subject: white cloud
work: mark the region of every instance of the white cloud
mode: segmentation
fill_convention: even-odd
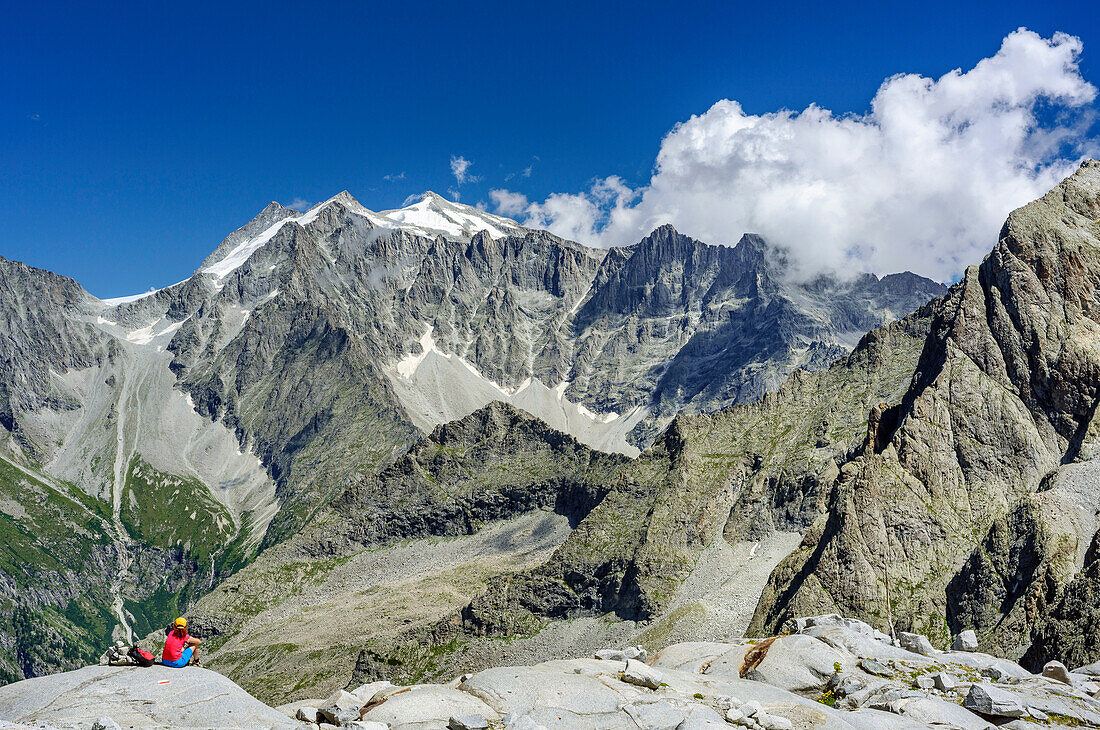
[[[529,202],[526,196],[520,193],[499,189],[493,189],[489,194],[495,209],[499,213],[506,216],[516,216],[524,214],[529,206]]]
[[[467,182],[476,182],[481,178],[467,174],[473,163],[462,156],[452,156],[450,159],[450,169],[455,178],[458,185],[464,184]]]
[[[388,174],[383,176],[383,180],[390,182],[402,181],[406,179],[406,175],[405,170],[397,174]]]
[[[299,196],[297,196],[287,204],[288,208],[301,211],[305,211],[310,207],[311,203]]]
[[[461,197],[460,192],[456,189],[452,187],[447,189],[447,193],[451,200],[455,202],[459,202]]]
[[[803,276],[822,271],[913,271],[945,281],[956,277],[967,264],[979,262],[993,244],[1008,211],[1038,197],[1075,169],[1080,158],[1098,146],[1088,135],[1097,90],[1081,77],[1078,67],[1081,40],[1059,32],[1047,40],[1023,28],[1008,35],[997,53],[966,72],[957,69],[935,80],[913,74],[900,74],[884,80],[865,115],[836,115],[818,106],[749,116],[736,101],[724,100],[675,127],[663,140],[649,184],[632,191],[615,176],[599,180],[585,193],[555,193],[539,204],[502,189],[490,193],[497,209],[568,238],[601,245],[632,244],[662,223],[671,222],[681,231],[708,242],[734,244],[744,232],[757,232],[788,250]]]

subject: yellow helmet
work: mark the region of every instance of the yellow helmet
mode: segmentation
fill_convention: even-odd
[[[179,617],[175,619],[174,625],[179,628],[186,628],[187,624],[187,619],[183,617]]]

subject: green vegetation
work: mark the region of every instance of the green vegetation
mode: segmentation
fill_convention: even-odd
[[[168,548],[181,548],[196,561],[204,564],[213,553],[227,543],[237,530],[230,514],[211,494],[205,484],[194,478],[163,474],[155,470],[136,455],[130,462],[121,501],[121,521],[131,536],[153,546]]]

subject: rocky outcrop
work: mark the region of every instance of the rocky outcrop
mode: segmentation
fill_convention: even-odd
[[[1095,346],[1100,336],[1095,304],[1100,286],[1100,163],[1086,162],[1079,171],[1041,199],[1011,213],[993,252],[936,304],[932,327],[907,392],[896,404],[895,427],[842,466],[830,493],[828,510],[807,533],[802,547],[778,568],[753,620],[755,631],[777,626],[793,614],[825,609],[861,615],[880,625],[925,632],[941,646],[959,629],[977,629],[982,645],[1006,648],[1018,657],[1042,628],[1052,603],[1073,600],[1058,598],[1068,577],[1080,567],[1094,531],[1067,516],[1048,518],[1044,505],[1063,500],[1063,490],[1039,491],[1059,481],[1059,474],[1092,457],[1099,364]],[[1028,653],[1040,665],[1045,651],[1037,647]]]

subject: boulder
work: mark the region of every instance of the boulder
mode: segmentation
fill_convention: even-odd
[[[954,703],[931,697],[900,698],[895,706],[898,714],[915,721],[934,727],[950,727],[965,730],[985,730],[991,726],[989,722],[976,714]]]
[[[832,692],[836,698],[843,698],[856,693],[864,688],[865,684],[857,675],[847,672],[840,672],[833,675],[828,681],[826,689]]]
[[[328,698],[318,709],[321,718],[335,725],[339,726],[360,719],[360,710],[365,703],[358,696],[340,689]]]
[[[953,651],[974,652],[978,650],[978,644],[976,634],[973,630],[964,630],[955,636],[952,645]]]
[[[1050,661],[1042,668],[1042,676],[1061,682],[1068,685],[1072,685],[1073,683],[1070,677],[1068,669],[1061,662],[1055,661]]]
[[[385,680],[381,680],[360,685],[349,692],[359,698],[363,705],[369,704],[376,698],[378,694],[396,688],[397,686]]]
[[[1019,695],[988,684],[981,683],[972,685],[970,690],[963,702],[963,707],[976,713],[987,716],[1006,718],[1016,718],[1028,716],[1027,703]]]
[[[1093,662],[1095,663],[1081,666],[1073,670],[1074,673],[1088,676],[1100,678],[1100,662]]]
[[[983,676],[996,681],[1004,679],[1007,675],[1000,667],[994,666],[987,667],[983,667],[978,672]]]
[[[357,720],[344,725],[341,730],[390,730],[389,724],[373,721]]]
[[[792,730],[793,724],[789,719],[760,711],[755,714],[753,718],[764,730]]]
[[[925,674],[921,674],[916,677],[915,682],[918,688],[926,690],[932,689],[936,684],[931,675]]]
[[[299,708],[314,708],[314,712],[316,712],[315,708],[324,702],[324,699],[304,699],[276,706],[275,709],[290,718],[295,719],[299,719],[297,715]],[[319,720],[315,717],[305,721],[315,723]]]
[[[935,688],[943,692],[947,692],[952,691],[956,688],[957,684],[953,676],[944,672],[937,672],[931,676]]]
[[[639,647],[632,647],[627,648],[623,653],[625,659],[637,659],[640,661],[645,662],[648,657],[648,653],[646,649]]]
[[[660,687],[663,677],[661,672],[635,659],[629,659],[627,663],[622,675],[623,681],[628,683],[653,689],[657,689]]]
[[[745,673],[745,678],[766,683],[793,692],[810,692],[823,690],[830,678],[836,671],[836,665],[853,664],[856,659],[849,654],[835,649],[819,639],[808,635],[796,634],[776,638],[759,664]]]
[[[936,651],[927,637],[923,635],[905,632],[898,632],[898,638],[902,648],[920,655],[929,656],[935,655]]]
[[[297,708],[294,718],[302,721],[317,724],[321,719],[319,708],[307,706]]]
[[[868,673],[876,676],[888,678],[893,677],[894,671],[883,663],[870,659],[861,659],[858,663],[859,668]]]
[[[605,649],[595,652],[595,658],[607,661],[626,661],[627,658],[625,654],[622,650],[608,649]]]

